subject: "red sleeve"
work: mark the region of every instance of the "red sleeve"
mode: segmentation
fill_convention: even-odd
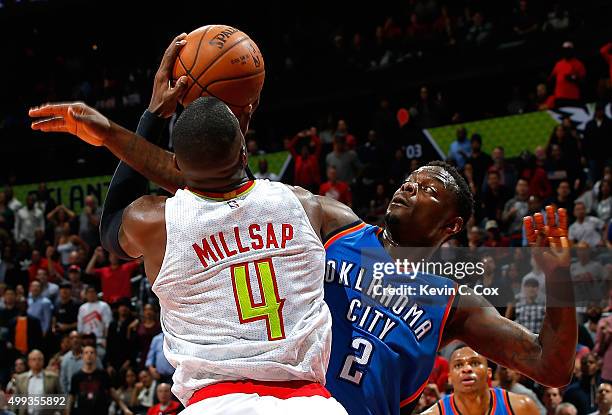
[[[28,267],[29,281],[30,283],[35,280],[37,271],[39,267],[37,266],[39,265],[32,264]]]
[[[148,415],[155,415],[159,412],[160,406],[160,404],[157,404],[148,409],[147,414]]]
[[[64,270],[62,266],[57,262],[54,262],[54,267],[56,271],[59,275],[63,277],[64,275]]]
[[[110,267],[103,267],[101,268],[97,268],[93,269],[92,273],[88,275],[93,275],[99,278],[102,278],[105,271],[105,270]]]
[[[140,262],[138,261],[131,261],[124,264],[123,264],[122,268],[126,271],[131,275],[140,265]]]

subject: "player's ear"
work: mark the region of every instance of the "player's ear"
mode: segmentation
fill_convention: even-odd
[[[492,370],[489,366],[487,369],[487,381],[490,381],[492,378]]]
[[[173,160],[174,168],[175,166],[176,170],[181,171],[181,170],[178,164],[177,159],[175,154],[173,154]]]
[[[446,225],[445,230],[449,237],[454,235],[458,233],[462,230],[463,226],[463,219],[460,217],[453,217]]]

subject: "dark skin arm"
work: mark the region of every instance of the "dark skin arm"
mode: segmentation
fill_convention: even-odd
[[[457,307],[444,332],[443,342],[447,343],[452,340],[461,340],[488,358],[502,365],[515,369],[542,384],[553,387],[562,387],[569,383],[572,375],[577,337],[577,326],[571,281],[569,275],[569,243],[567,239],[567,214],[563,209],[559,209],[560,225],[543,226],[543,218],[537,213],[535,219],[537,231],[534,231],[531,220],[526,220],[527,235],[531,245],[535,246],[537,237],[540,248],[534,251],[534,258],[545,273],[547,298],[545,316],[539,335],[533,334],[522,326],[501,316],[487,300],[477,295],[464,295],[459,298]],[[553,207],[547,207],[548,223],[555,224]],[[543,247],[550,244],[550,248]]]

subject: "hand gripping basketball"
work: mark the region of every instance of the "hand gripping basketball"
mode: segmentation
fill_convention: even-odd
[[[33,118],[39,118],[30,124],[32,129],[47,132],[66,132],[75,135],[85,142],[95,146],[103,146],[110,133],[111,123],[107,118],[95,110],[80,102],[72,103],[46,104],[40,107],[36,107],[29,110],[29,116]]]

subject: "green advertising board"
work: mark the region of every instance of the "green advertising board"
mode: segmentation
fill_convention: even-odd
[[[101,204],[106,196],[111,179],[111,176],[97,176],[91,177],[65,180],[46,182],[47,188],[51,197],[59,204],[62,204],[79,214],[84,206],[84,200],[87,195],[94,195]],[[289,161],[289,153],[285,151],[267,154],[249,157],[249,165],[253,172],[257,172],[259,159],[264,158],[268,161],[269,171],[281,176]],[[26,196],[30,193],[35,193],[38,189],[38,182],[33,184],[19,185],[13,187],[15,197],[22,202],[25,202]],[[158,187],[151,183],[149,188],[154,189]]]

